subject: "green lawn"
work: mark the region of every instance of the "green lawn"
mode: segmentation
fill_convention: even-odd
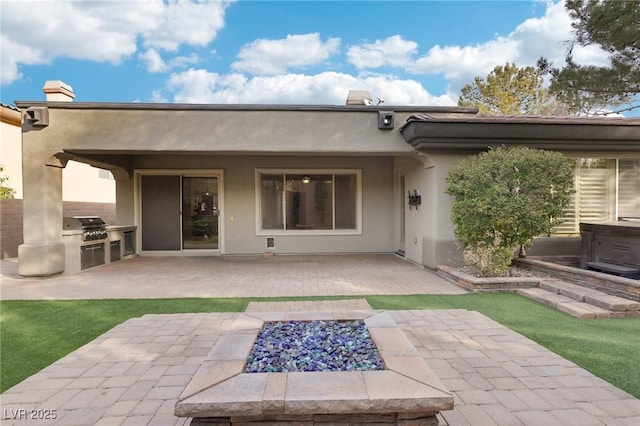
[[[537,342],[635,396],[640,398],[640,318],[603,320],[580,320],[514,294],[483,294],[451,295],[375,296],[366,297],[374,309],[402,310],[407,309],[466,309],[478,311]],[[0,393],[127,319],[150,313],[224,312],[243,312],[251,300],[269,301],[282,300],[309,300],[313,298],[232,299],[168,299],[49,301],[0,301]],[[326,297],[312,299],[332,299]]]

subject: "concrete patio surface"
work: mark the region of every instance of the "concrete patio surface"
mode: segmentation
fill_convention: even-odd
[[[372,254],[368,255],[303,255],[196,257],[138,257],[90,269],[74,275],[61,275],[45,278],[24,278],[17,274],[17,259],[2,260],[2,273],[0,277],[0,296],[2,300],[23,299],[66,299],[232,297],[320,296],[335,295],[426,294],[464,294],[464,290],[440,277],[432,271],[390,254]]]
[[[441,412],[441,424],[465,426],[516,425],[639,425],[640,421],[640,401],[581,368],[481,314],[464,310],[415,310],[411,311],[388,311],[428,364],[456,399],[454,411]],[[25,424],[44,425],[181,425],[188,421],[173,416],[174,404],[217,340],[229,330],[239,313],[205,313],[195,314],[147,315],[126,321],[2,394],[3,425]],[[335,308],[341,310],[365,308],[362,300],[336,301]],[[331,307],[326,301],[314,306],[295,302],[286,309],[325,310]],[[254,305],[251,310],[261,312],[280,309],[281,305]],[[55,420],[32,420],[32,413],[55,414]],[[24,414],[25,420],[15,419]]]

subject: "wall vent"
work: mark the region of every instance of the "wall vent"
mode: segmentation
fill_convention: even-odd
[[[275,249],[275,238],[273,237],[267,237],[266,240],[266,248],[269,249]]]

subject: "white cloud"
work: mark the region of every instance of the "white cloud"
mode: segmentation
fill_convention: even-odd
[[[195,64],[199,61],[198,55],[193,54],[189,56],[179,56],[171,58],[168,62],[163,60],[159,52],[155,48],[150,48],[137,56],[144,64],[148,72],[153,73],[166,72],[172,69],[179,68],[183,68],[188,65]]]
[[[518,52],[517,59],[524,64],[531,65],[535,63],[539,57],[543,56],[560,66],[564,59],[566,52],[566,41],[573,39],[571,24],[572,21],[565,8],[563,0],[556,3],[548,3],[544,17],[528,19],[521,24],[509,35],[509,39],[518,44]],[[593,45],[585,47],[577,46],[573,49],[576,62],[583,64],[603,65],[607,63],[607,53],[597,46]]]
[[[186,56],[177,56],[170,59],[167,64],[169,69],[179,68],[183,68],[189,65],[197,64],[199,61],[198,55],[193,54]]]
[[[47,64],[57,57],[65,57],[117,64],[137,51],[137,39],[141,40],[143,45],[149,48],[175,51],[182,44],[204,46],[211,42],[224,25],[224,13],[231,1],[205,0],[141,0],[112,2],[104,1],[45,0],[37,2],[25,1],[3,1],[1,5],[0,24],[2,28],[0,47],[2,53],[1,72],[3,85],[20,78],[19,65]],[[149,64],[150,58],[154,66],[162,65],[147,50],[142,57]]]
[[[148,30],[144,32],[145,45],[170,50],[176,50],[180,44],[185,44],[197,46],[205,46],[214,39],[218,31],[224,27],[224,12],[231,1],[209,0],[200,0],[196,1],[186,0],[170,0],[165,4],[161,2],[155,4],[156,17],[158,21],[156,25],[150,25]]]
[[[487,75],[495,66],[513,62],[520,66],[534,65],[539,57],[544,56],[557,65],[562,65],[566,47],[563,42],[572,38],[571,21],[564,7],[564,2],[546,2],[546,10],[543,16],[525,20],[506,36],[497,35],[490,40],[472,45],[433,46],[421,57],[417,58],[418,44],[397,35],[350,47],[346,59],[359,70],[373,70],[379,67],[396,67],[417,75],[442,74],[449,82],[448,93],[437,97],[429,94],[417,80],[373,73],[361,73],[357,76],[332,72],[326,72],[310,75],[287,73],[291,68],[308,66],[325,60],[338,49],[339,44],[323,43],[318,33],[288,37],[281,40],[258,40],[244,47],[239,56],[240,60],[232,65],[238,74],[221,74],[195,69],[173,74],[167,86],[176,102],[343,104],[349,89],[367,89],[373,95],[386,99],[387,104],[422,105],[455,105],[461,85],[472,82],[474,77]],[[607,54],[595,46],[585,48],[579,47],[574,48],[574,56],[579,63],[605,64]],[[267,74],[273,75],[249,77],[242,73]]]
[[[125,58],[136,57],[149,72],[172,72],[165,88],[154,92],[151,98],[154,102],[171,100],[179,102],[343,104],[350,89],[364,89],[387,100],[385,104],[422,105],[452,105],[456,103],[458,90],[476,76],[485,76],[497,65],[514,62],[519,66],[534,65],[539,56],[545,56],[557,66],[562,65],[566,47],[562,42],[572,38],[569,18],[562,2],[547,2],[544,17],[526,19],[511,32],[473,45],[424,46],[420,57],[418,44],[399,35],[351,46],[341,60],[354,66],[361,72],[357,75],[334,72],[320,72],[309,75],[294,73],[327,62],[340,52],[341,38],[322,39],[320,33],[296,34],[277,40],[259,39],[242,47],[230,69],[217,73],[195,68],[178,72],[174,71],[199,63],[199,58],[194,54],[187,56],[175,52],[182,46],[205,46],[216,56],[211,43],[223,27],[226,8],[233,0],[146,0],[98,1],[56,0],[22,1],[0,0],[0,44],[1,84],[8,84],[20,78],[20,65],[48,64],[58,56],[117,64]],[[448,81],[447,95],[433,96],[415,79],[369,72],[383,66],[419,75],[442,74]],[[604,64],[608,55],[596,47],[575,47],[574,57],[578,63]]]
[[[286,38],[277,40],[259,39],[242,47],[238,55],[240,59],[232,64],[232,69],[239,72],[246,72],[259,75],[278,74],[284,73],[293,68],[303,68],[324,62],[332,55],[338,52],[341,43],[339,38],[329,38],[326,42],[322,41],[318,33],[297,35],[287,35]]]
[[[168,67],[155,48],[150,48],[144,52],[139,55],[139,59],[145,63],[147,71],[153,73],[162,72],[166,70]]]
[[[369,90],[372,95],[382,97],[388,105],[452,105],[456,102],[451,96],[445,95],[436,97],[428,93],[418,81],[400,79],[395,77],[376,74],[357,76],[333,72],[325,72],[314,75],[292,74],[285,74],[273,76],[257,76],[249,78],[242,74],[234,74],[222,75],[202,69],[191,69],[184,72],[172,74],[166,88],[174,93],[172,101],[182,103],[266,104],[318,104],[341,105],[345,103],[348,92],[353,89]]]
[[[159,103],[168,103],[169,101],[164,97],[160,91],[156,90],[155,89],[152,93],[152,102]]]
[[[462,85],[473,81],[474,76],[486,76],[495,66],[513,62],[520,66],[533,66],[539,57],[545,57],[558,66],[562,65],[566,51],[565,41],[572,39],[571,20],[564,7],[563,1],[555,3],[548,2],[544,16],[527,19],[506,36],[496,36],[492,39],[475,45],[459,46],[435,46],[406,69],[414,74],[444,74],[450,84],[450,90],[458,91]],[[574,49],[574,58],[579,64],[607,64],[607,54],[597,46],[582,47],[577,45]]]
[[[348,61],[359,69],[370,69],[384,66],[403,67],[409,65],[412,57],[417,51],[418,44],[413,41],[405,40],[399,35],[395,35],[382,40],[377,40],[373,43],[367,43],[357,46],[352,46],[347,53]]]
[[[20,57],[23,63],[34,64],[39,64],[47,62],[42,56],[40,52],[27,46],[23,46],[11,40],[4,35],[0,35],[0,51],[2,52],[0,55],[0,84],[8,84],[20,78],[21,74],[19,70],[18,65],[14,58]]]
[[[442,47],[437,45],[430,49],[428,53],[416,61],[409,69],[415,73],[433,74],[442,73],[449,79],[465,77],[472,73],[471,79],[478,74],[484,75],[494,67],[498,65],[513,61],[518,51],[516,43],[505,38],[496,38],[498,39],[474,46],[450,46]]]

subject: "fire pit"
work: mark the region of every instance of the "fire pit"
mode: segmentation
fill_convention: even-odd
[[[438,425],[437,412],[453,409],[453,397],[431,370],[410,341],[388,313],[362,311],[356,312],[272,313],[240,314],[227,334],[221,336],[176,403],[175,414],[180,417],[193,417],[192,425],[216,423],[230,424],[245,423],[258,425],[289,422],[309,425],[329,422],[336,425],[354,423]],[[317,321],[363,321],[382,361],[383,370],[337,371],[304,371],[256,373],[245,372],[248,357],[265,323]]]

